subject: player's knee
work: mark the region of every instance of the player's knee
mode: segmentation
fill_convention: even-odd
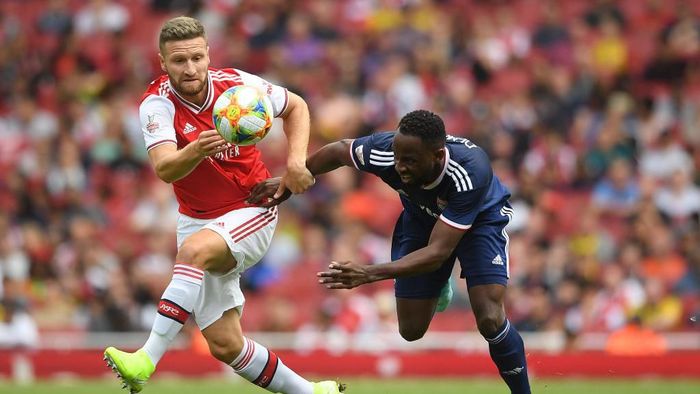
[[[486,338],[491,338],[497,335],[499,329],[503,322],[503,317],[497,310],[493,310],[493,311],[485,313],[480,314],[480,316],[476,316],[477,324],[478,329],[482,336]]]
[[[227,364],[231,364],[240,353],[243,347],[243,338],[238,338],[232,335],[218,337],[207,339],[211,355],[217,359]]]
[[[399,326],[399,332],[402,338],[407,341],[412,342],[420,339],[426,334],[427,328],[423,329],[418,327],[411,327]]]
[[[191,238],[185,240],[178,251],[176,259],[177,262],[187,264],[202,270],[209,270],[213,257],[211,248],[209,248],[205,242],[197,242],[197,240],[191,237]]]

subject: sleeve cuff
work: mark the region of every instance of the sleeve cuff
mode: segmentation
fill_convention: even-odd
[[[167,143],[171,143],[176,144],[178,143],[174,140],[171,140],[167,139],[165,140],[161,140],[154,143],[150,145],[146,148],[147,151],[152,149],[158,146]]]
[[[472,224],[466,225],[458,223],[457,223],[448,219],[443,215],[442,214],[439,218],[439,219],[451,227],[461,230],[465,231],[471,228]]]
[[[285,100],[283,105],[280,111],[278,116],[279,116],[284,113],[285,110],[287,109],[289,101],[289,93],[288,89],[285,88],[284,90],[285,94]]]
[[[355,159],[353,144],[354,146],[354,141],[349,144],[349,152],[353,165],[356,169],[360,170],[360,169],[356,161],[356,157]]]

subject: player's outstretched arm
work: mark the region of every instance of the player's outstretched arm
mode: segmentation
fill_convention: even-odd
[[[308,107],[305,101],[299,96],[291,92],[288,92],[288,104],[287,108],[281,116],[285,120],[284,129],[288,142],[288,148],[287,169],[282,178],[281,184],[274,197],[277,198],[284,194],[285,188],[296,194],[304,192],[316,182],[306,166],[307,153],[310,130],[310,116]]]
[[[369,265],[358,264],[350,262],[330,262],[328,271],[318,272],[319,282],[330,289],[350,289],[364,284],[386,279],[408,276],[435,271],[446,261],[453,252],[463,235],[465,230],[455,228],[438,219],[433,229],[428,245],[409,254],[400,259],[387,264]]]
[[[273,178],[269,178],[262,181],[257,184],[252,188],[250,196],[246,199],[246,203],[267,208],[280,204],[289,198],[292,193],[288,188],[285,188],[283,193],[275,198],[275,196],[280,186],[282,178],[280,177],[275,177]]]
[[[345,139],[331,143],[324,146],[308,158],[306,165],[310,172],[315,176],[329,172],[343,166],[354,166],[350,154],[350,150],[353,140],[351,139]]]
[[[331,143],[326,145],[310,156],[306,163],[306,167],[314,176],[329,172],[343,166],[352,166],[352,160],[349,153],[352,140],[348,139]],[[285,188],[280,194],[279,191],[282,184],[282,178],[269,178],[259,183],[251,190],[251,194],[247,201],[250,204],[257,204],[264,207],[268,207],[277,205],[289,198],[292,194],[289,188]]]

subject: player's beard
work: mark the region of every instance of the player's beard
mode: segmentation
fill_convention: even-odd
[[[174,88],[175,88],[177,92],[184,96],[190,96],[188,97],[196,96],[203,91],[206,85],[206,76],[201,80],[198,79],[195,84],[194,81],[179,81],[175,84]],[[173,80],[171,77],[171,81]]]

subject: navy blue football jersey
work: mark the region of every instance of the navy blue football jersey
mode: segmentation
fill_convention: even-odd
[[[399,193],[405,212],[426,225],[430,231],[438,218],[453,227],[464,230],[468,229],[478,221],[478,215],[497,204],[502,203],[510,197],[510,193],[494,174],[487,154],[479,147],[467,139],[448,135],[446,143],[446,156],[445,165],[439,177],[432,184],[421,186],[410,186],[402,183],[394,167],[393,143],[395,132],[378,132],[371,135],[355,139],[351,146],[351,156],[356,169],[374,174]]]

